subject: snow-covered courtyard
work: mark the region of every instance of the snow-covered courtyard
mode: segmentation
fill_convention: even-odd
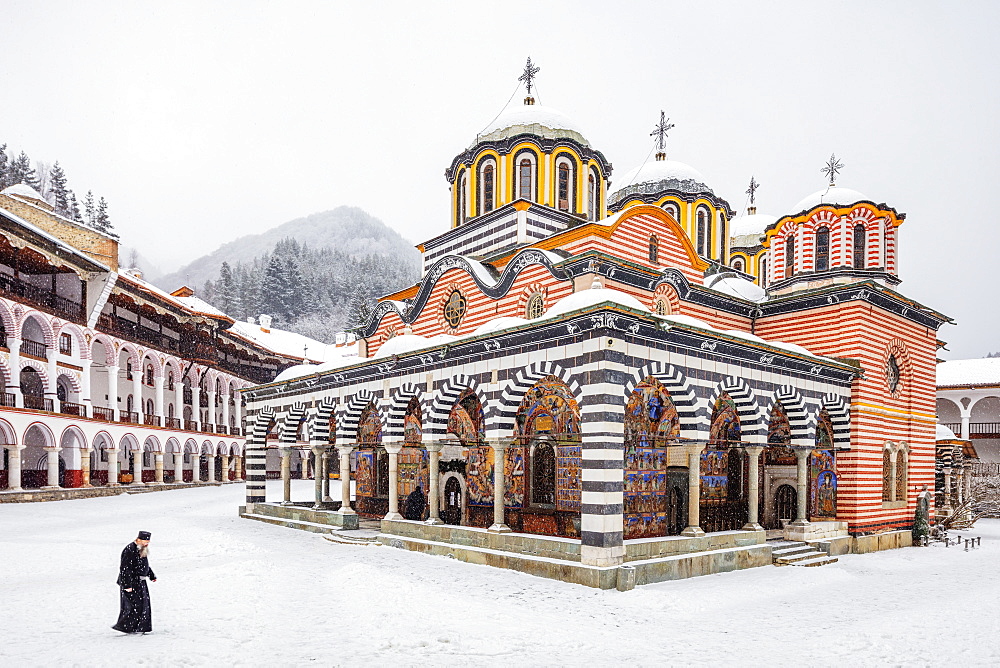
[[[237,518],[242,485],[81,500],[0,506],[0,581],[2,588],[0,666],[101,665],[174,665],[545,664],[549,665],[778,664],[818,665],[897,664],[997,664],[1000,660],[1000,520],[981,521],[970,534],[983,536],[982,548],[971,552],[939,546],[841,558],[839,563],[817,568],[769,567],[641,587],[631,592],[603,591],[391,548],[334,544],[317,535]],[[151,584],[154,635],[122,636],[111,629],[118,611],[117,568],[120,550],[141,528],[153,532],[150,561],[160,580]],[[296,480],[295,498],[309,499],[313,483]],[[280,495],[277,485],[268,488],[269,499]]]

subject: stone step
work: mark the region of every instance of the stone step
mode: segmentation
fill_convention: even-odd
[[[829,558],[825,553],[813,550],[810,550],[806,552],[802,552],[791,555],[774,557],[773,560],[776,565],[788,565],[819,558]]]
[[[314,511],[311,506],[299,505],[284,506],[277,504],[255,504],[254,510],[255,514],[298,522],[325,524],[331,527],[340,526],[333,509]]]
[[[291,519],[282,518],[273,516],[254,513],[241,513],[240,517],[246,519],[251,519],[275,525],[317,533],[322,533],[326,534],[330,533],[333,529],[330,525]]]
[[[812,567],[835,563],[840,560],[836,557],[832,557],[821,552],[820,555],[816,557],[794,562],[789,565],[795,566]]]
[[[377,535],[352,535],[346,532],[334,531],[328,535],[324,535],[325,539],[331,542],[340,544],[360,546],[380,546],[381,544],[377,539]]]
[[[800,546],[796,546],[777,549],[772,549],[772,557],[776,558],[780,558],[803,554],[816,552],[815,548],[807,545],[802,545]]]

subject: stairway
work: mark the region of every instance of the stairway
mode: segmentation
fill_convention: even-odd
[[[772,548],[772,556],[773,564],[777,566],[793,565],[810,567],[823,565],[837,562],[838,558],[816,549],[805,542],[797,541],[777,540],[779,541],[767,541]]]

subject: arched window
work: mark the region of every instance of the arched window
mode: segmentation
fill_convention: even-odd
[[[554,506],[555,502],[555,475],[556,471],[555,458],[555,452],[552,444],[547,441],[542,441],[535,444],[532,448],[530,459],[531,465],[531,505]]]
[[[744,272],[745,268],[743,259],[737,257],[732,260],[732,265],[733,269],[737,271]]]
[[[815,271],[825,271],[829,269],[830,265],[830,259],[829,255],[830,247],[830,232],[829,228],[824,226],[817,229],[816,234],[816,248]]]
[[[856,224],[853,229],[853,264],[855,268],[865,268],[866,262],[865,258],[866,252],[866,232],[864,224]]]
[[[786,239],[785,246],[785,278],[789,277],[794,274],[795,256],[795,242],[794,233],[790,233]]]
[[[588,178],[588,220],[593,221],[597,220],[597,181],[593,172],[591,172]]]
[[[718,253],[716,257],[720,262],[725,262],[726,246],[726,241],[728,238],[726,220],[724,213],[719,211],[718,224],[720,232],[718,236]]]
[[[883,501],[891,501],[893,488],[891,452],[886,448],[883,452],[883,482],[882,497]]]
[[[557,208],[562,211],[570,212],[572,208],[571,204],[572,200],[572,165],[567,161],[563,161],[558,164],[557,187]]]
[[[525,317],[528,319],[535,319],[541,317],[544,313],[544,296],[540,293],[534,293],[529,299],[527,303]]]
[[[767,284],[767,262],[766,258],[761,258],[759,262],[759,285],[764,288]]]
[[[650,263],[658,263],[658,239],[656,235],[651,235],[649,239],[649,259]]]
[[[459,182],[458,207],[458,223],[461,224],[465,223],[467,219],[467,201],[466,196],[468,184],[467,175],[463,172]]]
[[[907,488],[908,458],[905,450],[899,450],[897,453],[896,465],[895,492],[895,498],[898,502],[907,500]]]
[[[700,256],[706,257],[708,230],[708,216],[706,211],[702,209],[699,209],[697,215],[697,251]]]
[[[518,169],[518,197],[524,199],[531,201],[533,200],[533,184],[532,163],[530,159],[525,158],[520,161]]]
[[[126,361],[126,380],[133,380],[133,370],[131,358]]]
[[[169,371],[167,377],[167,389],[171,391],[175,389],[175,382],[174,375],[173,371]]]
[[[155,411],[154,404],[154,400],[150,399],[146,401],[146,406],[145,415],[154,415]]]
[[[144,384],[148,386],[154,386],[154,370],[153,365],[150,363],[145,366]]]
[[[481,212],[486,213],[494,210],[495,174],[495,170],[493,162],[489,162],[482,168],[481,181]]]
[[[175,410],[174,405],[173,403],[169,403],[167,409],[167,416],[169,419],[173,419],[175,414]]]
[[[662,207],[675,221],[679,223],[680,219],[679,210],[676,204],[672,202],[665,202]]]

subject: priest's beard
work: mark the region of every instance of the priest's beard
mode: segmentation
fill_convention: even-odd
[[[149,554],[149,547],[148,545],[146,546],[140,546],[139,551],[139,556],[142,558],[148,558]]]

